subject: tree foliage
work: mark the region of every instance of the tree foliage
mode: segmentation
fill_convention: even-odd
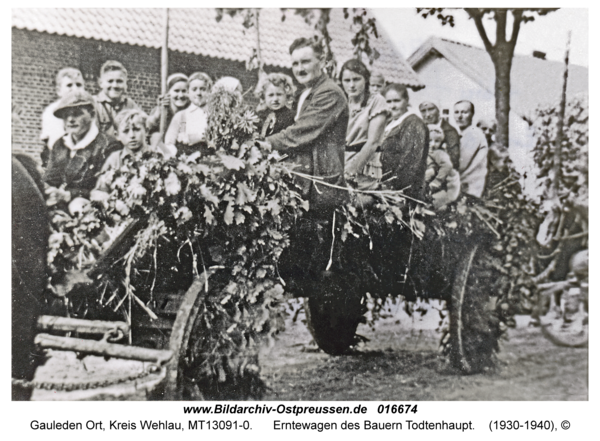
[[[351,40],[356,58],[361,58],[364,53],[372,64],[381,54],[370,45],[371,38],[379,38],[375,17],[369,17],[366,8],[343,8],[344,19],[351,19],[351,23],[355,32]],[[324,48],[327,70],[332,77],[336,70],[336,59],[331,47],[332,40],[329,30],[331,8],[281,8],[281,21],[286,22],[288,10],[303,18],[306,23],[314,29],[316,33],[315,37],[320,41]],[[242,8],[216,8],[216,19],[219,23],[225,14],[232,17],[243,16],[243,25],[246,29],[253,27],[260,17],[260,9]],[[252,58],[247,65],[252,68],[261,67],[262,60],[255,60],[258,54],[255,49]]]
[[[520,30],[522,25],[533,21],[540,16],[544,16],[558,9],[555,8],[513,8],[509,9],[503,8],[464,8],[464,10],[473,21],[484,45],[485,49],[490,56],[495,68],[495,86],[496,118],[498,123],[497,142],[504,146],[508,146],[509,134],[510,90],[510,74],[512,66],[512,61]],[[424,18],[435,16],[442,24],[454,27],[455,22],[452,10],[441,8],[417,8],[417,12]],[[495,38],[490,38],[484,24],[485,19],[495,22]],[[508,25],[512,22],[510,30]]]
[[[49,259],[55,275],[70,269],[87,269],[109,242],[99,243],[104,218],[114,225],[122,225],[133,219],[147,219],[146,224],[137,232],[133,245],[95,283],[96,293],[77,314],[90,318],[94,309],[100,317],[116,311],[135,326],[140,314],[154,315],[160,292],[176,292],[189,286],[194,276],[210,268],[217,272],[208,282],[208,291],[199,312],[187,356],[186,377],[207,398],[238,398],[259,397],[264,390],[258,367],[258,346],[260,341],[272,338],[282,327],[283,283],[278,274],[277,265],[280,254],[289,244],[288,230],[307,207],[296,191],[290,173],[278,161],[278,153],[261,150],[252,143],[256,135],[254,114],[245,108],[238,94],[220,90],[211,95],[209,106],[209,146],[215,153],[200,157],[199,153],[165,160],[157,154],[146,154],[141,160],[127,159],[122,168],[113,172],[110,198],[104,207],[90,207],[83,216],[58,222],[68,214],[55,212],[53,218],[53,244]]]

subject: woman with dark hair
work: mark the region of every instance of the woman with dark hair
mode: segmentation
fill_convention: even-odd
[[[360,174],[377,179],[381,179],[381,165],[378,150],[389,114],[384,98],[378,94],[369,94],[370,73],[366,66],[358,59],[350,59],[341,67],[340,76],[343,88],[347,96],[350,115],[346,139],[346,174]]]
[[[381,151],[382,172],[392,189],[405,190],[405,194],[415,198],[422,198],[425,185],[425,175],[429,145],[429,131],[427,126],[418,115],[409,109],[409,95],[406,87],[396,83],[391,83],[384,87],[381,93],[385,100],[391,115],[390,119],[385,128]]]

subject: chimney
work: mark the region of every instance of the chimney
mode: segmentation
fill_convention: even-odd
[[[546,59],[546,53],[541,51],[534,50],[532,54],[534,58],[536,58],[544,60]]]

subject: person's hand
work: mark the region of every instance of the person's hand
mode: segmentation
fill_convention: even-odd
[[[109,193],[106,192],[101,190],[93,189],[90,194],[90,199],[91,201],[106,202],[109,198]]]
[[[350,176],[354,176],[358,174],[357,166],[356,165],[356,161],[351,160],[346,163],[345,170],[345,175]]]
[[[65,190],[62,188],[52,187],[48,187],[45,191],[46,196],[47,194],[46,203],[47,206],[53,206],[63,201],[68,203],[71,199],[71,195],[70,192]]]
[[[270,143],[266,141],[258,141],[258,140],[254,142],[258,145],[259,149],[260,147],[262,150],[271,151],[272,149],[272,147]]]
[[[158,105],[166,108],[170,107],[171,103],[171,98],[169,94],[167,92],[165,95],[161,96],[158,97],[157,101]]]
[[[90,203],[90,201],[84,198],[80,197],[77,197],[71,201],[68,206],[70,214],[73,216],[77,215],[81,215],[85,209]]]

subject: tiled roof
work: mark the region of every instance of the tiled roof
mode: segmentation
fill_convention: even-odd
[[[511,73],[511,108],[522,116],[527,116],[537,105],[558,102],[562,88],[564,64],[560,62],[545,60],[531,56],[514,55]],[[494,82],[495,76],[493,64],[489,55],[485,50],[461,43],[435,37],[431,37],[408,58],[408,63],[414,68],[418,70],[418,65],[433,53],[441,54],[451,63],[494,95]],[[588,92],[588,68],[570,64],[567,91],[568,96]]]
[[[12,9],[12,26],[16,28],[149,47],[158,48],[162,45],[163,9]],[[170,9],[169,48],[176,51],[239,61],[247,61],[256,45],[256,30],[253,26],[246,30],[241,16],[232,17],[227,14],[217,23],[215,9]],[[259,26],[262,58],[265,64],[282,67],[290,67],[289,46],[296,37],[314,35],[313,28],[291,10],[286,11],[286,19],[282,22],[282,11],[278,9],[261,9]],[[371,38],[371,44],[381,55],[370,67],[380,72],[390,81],[399,82],[415,88],[423,87],[416,74],[383,33],[379,28],[380,38]],[[332,39],[331,46],[339,66],[353,56],[351,40],[354,35],[351,19],[344,19],[342,9],[332,9],[328,29]]]

